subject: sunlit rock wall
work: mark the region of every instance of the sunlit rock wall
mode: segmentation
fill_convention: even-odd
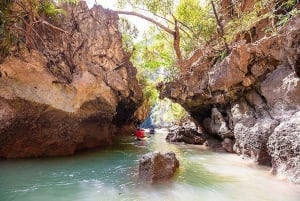
[[[55,25],[66,32],[64,32],[45,26],[38,27],[39,35],[44,41],[37,45],[37,50],[6,58],[0,66],[0,156],[9,158],[16,157],[48,156],[73,154],[75,150],[110,144],[112,140],[112,135],[122,132],[122,127],[127,127],[134,124],[137,120],[134,116],[136,110],[142,103],[142,93],[136,78],[136,70],[129,61],[129,57],[122,49],[121,35],[118,29],[118,16],[110,11],[104,9],[100,6],[95,6],[89,10],[85,2],[81,2],[76,6],[71,4],[65,5],[66,15],[62,15]]]

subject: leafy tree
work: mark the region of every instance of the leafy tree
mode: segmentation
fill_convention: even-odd
[[[188,27],[187,33],[183,32],[183,38],[184,38],[182,46],[187,55],[197,48],[202,44],[211,40],[216,32],[216,21],[214,16],[212,12],[211,4],[201,5],[198,0],[181,0],[178,5],[176,9],[176,13],[175,14],[178,19],[183,24],[182,26]]]
[[[127,19],[123,18],[120,18],[119,23],[119,28],[122,34],[122,37],[123,47],[128,54],[131,54],[134,50],[134,39],[136,39],[138,35],[138,30],[135,25],[130,24],[130,23]]]
[[[62,0],[58,1],[50,0],[17,0],[19,1],[11,0],[1,0],[0,5],[0,61],[8,55],[12,51],[11,47],[18,48],[24,47],[28,49],[37,49],[39,43],[43,43],[43,39],[38,33],[38,26],[46,26],[55,31],[64,32],[62,29],[54,25],[54,21],[59,15],[63,14],[63,10],[58,7],[58,4],[67,2],[76,3],[76,0]]]
[[[118,1],[120,8],[124,8],[126,6],[131,6],[132,11],[114,11],[119,14],[120,14],[137,16],[155,24],[159,28],[169,34],[172,38],[171,44],[173,45],[174,54],[177,56],[177,65],[182,68],[190,54],[201,42],[210,40],[215,33],[216,24],[212,14],[212,13],[208,11],[212,9],[209,5],[201,6],[199,1],[195,0],[182,0],[177,3],[171,0],[165,0],[161,1],[157,0],[120,0]]]
[[[162,99],[164,100],[157,101],[151,112],[152,112],[150,118],[151,116],[152,123],[157,126],[165,126],[170,125],[176,123],[185,118],[189,115],[188,114],[182,106],[176,103],[173,103],[171,100],[167,99]],[[163,125],[166,124],[168,125]]]
[[[148,31],[143,40],[136,44],[134,50],[132,60],[139,70],[139,77],[151,84],[152,88],[154,79],[161,81],[170,81],[164,77],[162,78],[158,76],[154,77],[162,69],[171,69],[176,73],[186,74],[185,70],[203,55],[203,51],[198,47],[213,46],[216,53],[215,57],[223,59],[230,53],[230,44],[238,33],[250,30],[257,22],[265,18],[274,18],[275,14],[279,19],[277,25],[285,23],[291,16],[300,12],[295,6],[299,5],[299,0],[273,0],[269,1],[265,0],[258,0],[251,11],[245,11],[241,9],[242,1],[209,0],[204,4],[200,4],[200,0],[182,0],[178,1],[162,0],[118,0],[120,8],[131,7],[131,11],[114,11],[119,14],[138,16],[156,25]],[[228,4],[226,10],[230,11],[225,14],[229,16],[229,20],[224,20],[223,13],[219,13],[222,4]],[[173,67],[178,65],[180,72]],[[276,10],[272,9],[275,4]]]

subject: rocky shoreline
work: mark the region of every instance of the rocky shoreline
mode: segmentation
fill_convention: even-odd
[[[222,61],[212,64],[211,56],[209,50],[206,56],[201,57],[187,68],[187,72],[172,82],[160,86],[161,98],[166,97],[182,105],[205,130],[206,134],[215,135],[224,140],[229,139],[235,142],[233,150],[238,154],[250,156],[257,164],[271,165],[275,173],[287,177],[291,182],[300,183],[300,115],[300,80],[299,76],[300,60],[300,16],[291,19],[287,25],[283,27],[274,35],[257,37],[257,41],[249,42],[244,40],[236,41],[230,54]]]
[[[58,27],[65,32],[58,32],[41,27],[39,35],[44,41],[35,49],[17,54],[12,54],[0,64],[0,157],[7,158],[70,155],[77,150],[105,145],[112,143],[112,135],[129,131],[144,119],[149,110],[143,103],[142,90],[136,77],[137,71],[130,61],[130,56],[122,48],[122,36],[118,29],[118,15],[97,5],[90,10],[85,3],[80,1],[78,5],[66,4],[65,9],[67,14],[61,17]],[[215,57],[213,45],[202,48],[201,56],[187,60],[192,65],[186,65],[180,76],[171,82],[159,85],[160,98],[168,98],[184,107],[202,129],[191,129],[187,127],[177,127],[168,137],[168,141],[215,145],[209,139],[213,137],[220,139],[222,150],[252,157],[257,164],[272,166],[274,173],[281,175],[296,183],[300,183],[300,27],[300,16],[296,15],[284,26],[272,34],[265,34],[264,30],[269,21],[264,19],[258,22],[251,29],[251,41],[247,33],[242,33],[230,44],[231,52],[225,58]]]

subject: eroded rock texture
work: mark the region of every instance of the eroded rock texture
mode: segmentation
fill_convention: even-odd
[[[169,128],[168,134],[166,137],[166,141],[171,142],[183,142],[189,144],[197,144],[202,145],[206,141],[208,137],[205,133],[201,132],[202,131],[201,128],[197,128],[197,127],[194,122],[188,121],[181,126],[174,126]]]
[[[151,183],[155,183],[161,181],[163,181],[169,179],[175,174],[176,170],[179,166],[179,161],[178,161],[174,152],[168,152],[163,154],[159,152],[154,152],[143,155],[139,162],[139,178],[143,181]]]
[[[240,154],[251,156],[258,164],[272,165],[275,172],[286,176],[292,181],[299,183],[300,155],[300,120],[299,116],[300,108],[300,80],[299,76],[300,60],[300,16],[291,19],[287,25],[283,27],[275,35],[262,37],[254,34],[255,41],[239,40],[232,44],[232,51],[224,60],[216,62],[209,47],[204,50],[204,55],[187,68],[187,73],[176,80],[161,87],[161,97],[167,97],[180,104],[204,127],[206,131],[224,140],[224,148],[235,140],[234,151]]]
[[[76,6],[70,4],[65,7],[66,14],[58,26],[65,31],[64,33],[45,26],[39,28],[43,43],[37,48],[39,51],[34,50],[29,53],[25,53],[20,57],[8,57],[0,66],[0,156],[9,158],[16,157],[48,156],[72,154],[75,150],[97,146],[111,143],[111,136],[137,121],[133,115],[142,102],[142,94],[136,78],[136,70],[130,62],[128,57],[122,48],[121,34],[118,30],[118,16],[100,6],[96,6],[89,10],[85,2],[81,2]]]

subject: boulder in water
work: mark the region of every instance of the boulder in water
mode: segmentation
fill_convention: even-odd
[[[179,166],[179,162],[174,152],[168,152],[164,154],[163,154],[159,152],[152,152],[142,156],[142,157],[139,162],[139,178],[143,181],[149,182],[152,183],[169,179],[173,176]]]
[[[189,126],[185,126],[179,127],[180,126],[176,126],[169,129],[169,132],[166,138],[167,141],[170,142],[184,142],[188,144],[198,144],[202,145],[206,140],[207,138],[206,134],[198,132],[197,129]]]

